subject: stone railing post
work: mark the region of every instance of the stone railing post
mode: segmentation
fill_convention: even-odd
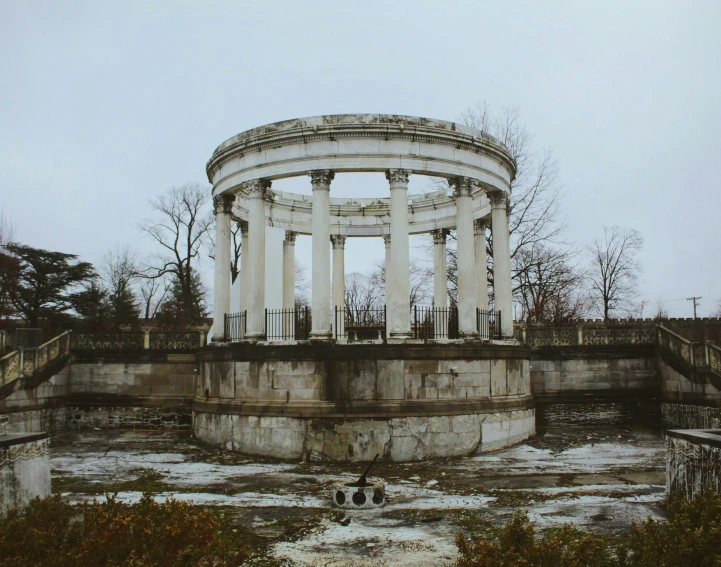
[[[583,345],[584,343],[584,333],[583,326],[578,324],[577,329],[577,344],[579,345]]]
[[[150,349],[150,332],[149,330],[145,330],[144,332],[143,347],[146,351]]]
[[[18,377],[20,378],[24,377],[24,347],[18,347],[19,356],[18,371]]]
[[[522,338],[522,340],[523,344],[528,345],[527,328],[525,325],[521,328]]]

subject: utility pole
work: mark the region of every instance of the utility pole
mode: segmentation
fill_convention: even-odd
[[[694,319],[695,321],[697,318],[697,308],[698,300],[702,299],[702,297],[699,297],[696,296],[692,297],[686,299],[689,301],[693,301]]]

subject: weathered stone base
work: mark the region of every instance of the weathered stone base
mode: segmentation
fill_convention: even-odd
[[[669,429],[721,429],[721,408],[698,405],[670,403],[662,403],[661,407],[663,427]]]
[[[19,411],[0,414],[0,435],[15,433],[21,433],[42,431],[47,432],[52,434],[64,431],[66,427],[66,407],[53,408],[39,409],[24,411]]]
[[[192,415],[188,408],[159,407],[86,407],[68,406],[67,411],[67,429],[87,429],[91,428],[106,429],[166,430],[191,430]]]
[[[398,462],[443,457],[455,457],[497,450],[519,443],[535,434],[535,409],[463,415],[404,417],[382,419],[356,418],[335,419],[329,418],[268,417],[194,412],[193,429],[195,437],[204,442],[242,453],[289,459],[348,461],[369,461],[379,452],[380,458]]]
[[[716,492],[721,492],[721,430],[671,430],[665,434],[666,446],[666,493],[679,493],[689,499],[708,488]]]
[[[51,487],[49,459],[48,454],[48,435],[44,433],[26,433],[0,436],[0,514],[15,505],[26,505],[32,498],[49,496]]]

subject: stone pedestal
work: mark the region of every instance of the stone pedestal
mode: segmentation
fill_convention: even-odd
[[[385,501],[385,484],[378,482],[367,482],[365,486],[360,487],[347,484],[339,483],[335,484],[332,490],[332,501],[338,507],[346,509],[364,509],[379,508],[383,506]]]

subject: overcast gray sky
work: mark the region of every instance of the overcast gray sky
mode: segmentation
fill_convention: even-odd
[[[209,2],[50,2],[0,0],[0,207],[14,223],[18,240],[29,245],[79,254],[93,263],[119,241],[147,248],[135,224],[150,213],[146,200],[169,187],[189,181],[206,181],[204,167],[214,148],[227,138],[249,128],[284,119],[322,114],[368,112],[409,114],[457,121],[462,110],[484,100],[495,110],[506,104],[518,104],[539,148],[551,146],[560,163],[567,240],[584,243],[601,234],[604,224],[636,228],[644,235],[642,295],[651,300],[662,298],[671,316],[691,316],[691,303],[675,299],[702,295],[700,315],[709,315],[721,301],[721,1],[485,2],[372,2]],[[347,256],[347,271],[368,269],[384,253],[380,239],[354,239]],[[337,176],[333,193],[380,196],[388,189],[383,177]],[[298,260],[310,265],[310,244],[298,241]],[[281,189],[298,189],[298,180]]]

